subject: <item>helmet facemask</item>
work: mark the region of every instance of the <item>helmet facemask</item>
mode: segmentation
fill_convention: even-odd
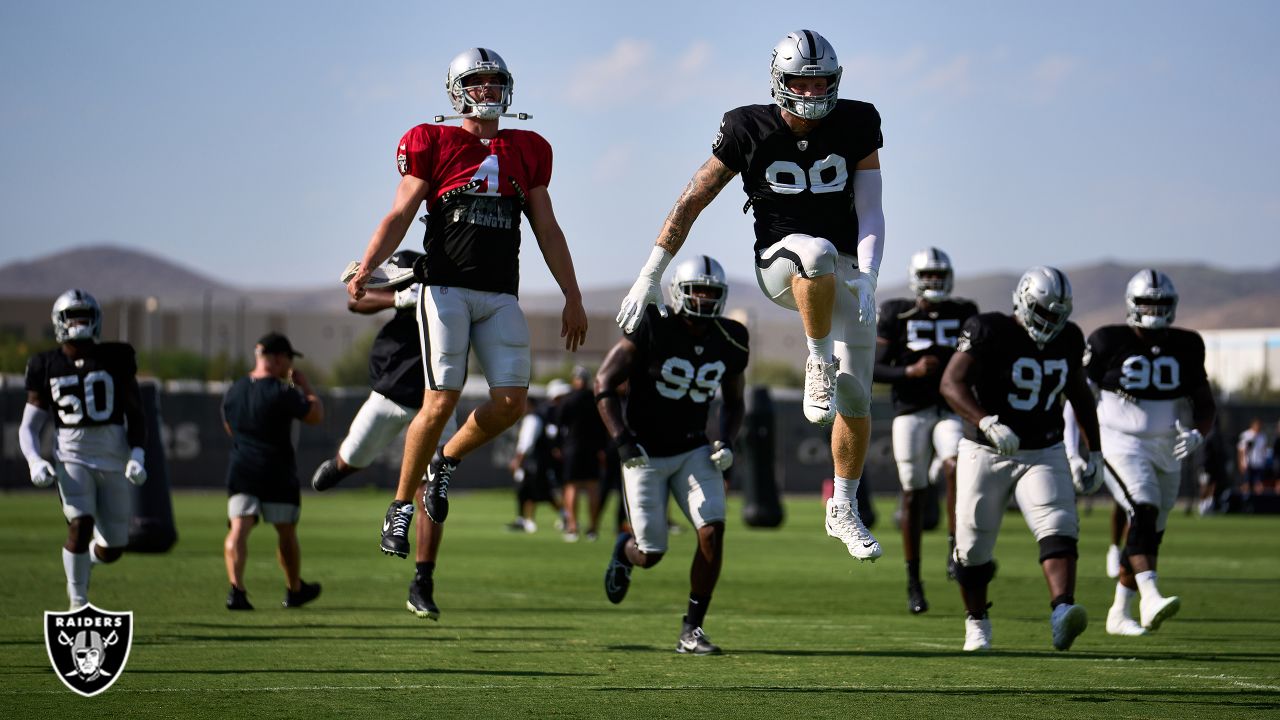
[[[476,67],[450,77],[447,90],[453,107],[459,113],[465,116],[485,120],[497,119],[506,112],[512,101],[513,89],[513,80],[511,74],[504,68],[495,63],[479,63]],[[495,100],[482,99],[478,100],[472,95],[475,90],[484,87],[499,87],[499,97]],[[480,83],[479,75],[495,75],[499,78],[497,82]]]
[[[953,272],[948,268],[925,268],[913,270],[910,286],[916,296],[931,302],[938,302],[949,298],[953,285]]]
[[[71,342],[80,341],[95,342],[100,338],[102,319],[101,309],[96,300],[89,294],[81,290],[68,290],[55,301],[51,315],[56,342]]]
[[[697,256],[683,261],[676,266],[668,287],[675,310],[687,316],[707,318],[719,317],[722,313],[727,299],[728,285],[723,269],[718,262],[707,256]]]
[[[775,46],[771,61],[771,94],[775,102],[784,110],[807,120],[821,119],[831,112],[836,105],[842,69],[839,64],[834,50],[825,38],[811,30],[799,30],[789,34]],[[820,78],[826,78],[826,90],[820,95],[809,95],[793,90],[789,85],[789,81],[795,78]]]
[[[1177,292],[1168,276],[1160,272],[1148,269],[1141,271],[1130,280],[1126,289],[1127,323],[1133,327],[1155,330],[1166,329],[1173,324],[1176,313],[1178,298]]]
[[[1071,288],[1064,274],[1054,268],[1036,267],[1024,274],[1013,295],[1014,315],[1033,341],[1042,347],[1053,340],[1066,325],[1072,310]]]
[[[820,70],[817,66],[805,66],[812,67],[812,71],[804,71],[797,73],[785,73],[775,65],[773,69],[773,87],[772,94],[776,102],[785,110],[799,117],[810,120],[822,119],[833,110],[838,98],[838,88],[842,69],[838,68],[834,73]],[[791,90],[787,81],[793,77],[826,77],[828,82],[826,92],[821,95],[805,95]]]

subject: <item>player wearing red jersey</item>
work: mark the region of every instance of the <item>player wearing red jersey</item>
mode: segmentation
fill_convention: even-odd
[[[448,484],[461,459],[514,424],[524,413],[531,364],[528,327],[517,301],[521,214],[527,215],[545,261],[566,297],[561,326],[567,349],[575,351],[585,338],[587,322],[569,250],[555,216],[547,186],[551,178],[552,154],[548,141],[531,131],[498,128],[512,98],[513,80],[504,60],[492,50],[474,47],[457,55],[449,65],[445,87],[462,126],[419,125],[405,134],[398,145],[397,165],[402,176],[392,207],[372,235],[356,275],[347,284],[352,298],[360,299],[372,273],[398,246],[424,201],[428,209],[425,257],[416,271],[423,283],[419,304],[419,324],[427,386],[422,407],[408,428],[398,488],[383,525],[381,548],[384,553],[407,557],[414,496],[427,472],[424,503],[427,514],[437,524],[445,522],[448,509]],[[490,399],[472,412],[456,435],[432,457],[442,430],[454,411],[466,374],[468,353],[474,350],[490,386]]]

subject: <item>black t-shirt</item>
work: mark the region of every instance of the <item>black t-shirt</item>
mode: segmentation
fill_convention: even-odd
[[[383,326],[375,338],[370,355],[369,368],[371,388],[391,400],[407,407],[421,408],[425,386],[425,380],[418,326],[416,308],[400,308],[395,311],[394,317]]]
[[[588,454],[593,458],[607,445],[609,437],[596,406],[593,390],[589,387],[584,387],[571,392],[562,399],[559,408],[558,424],[567,464],[569,455]]]
[[[1163,400],[1184,397],[1208,381],[1205,371],[1205,347],[1202,339],[1197,332],[1176,328],[1159,331],[1144,330],[1145,337],[1140,337],[1134,329],[1126,325],[1110,325],[1098,329],[1089,336],[1085,364],[1089,378],[1102,389],[1122,393],[1142,400]]]
[[[306,416],[310,409],[310,403],[300,390],[277,378],[251,378],[246,376],[237,379],[228,390],[223,401],[223,417],[232,430],[232,447],[227,470],[228,494],[248,493],[265,502],[298,503],[299,497],[295,453],[292,441],[292,425],[294,420]]]
[[[924,356],[935,356],[940,360],[939,372],[931,376],[917,378],[901,377],[892,382],[892,395],[896,414],[905,414],[936,406],[948,407],[938,391],[943,369],[955,350],[964,321],[978,313],[976,305],[969,300],[951,299],[930,303],[928,310],[922,309],[914,299],[890,299],[882,304],[878,318],[877,336],[888,341],[888,345],[880,352],[887,364],[893,367],[907,367]]]
[[[648,454],[657,457],[677,455],[708,443],[705,433],[710,405],[724,377],[742,374],[748,364],[748,331],[742,324],[726,318],[705,319],[704,333],[698,336],[692,334],[682,315],[673,312],[663,319],[655,306],[649,306],[635,331],[626,336],[638,348],[630,369],[626,413],[627,424]]]
[[[1085,339],[1078,326],[1070,321],[1051,342],[1040,348],[1011,316],[1001,313],[983,313],[970,318],[965,322],[957,350],[969,354],[976,363],[972,389],[980,406],[1019,435],[1021,449],[1042,449],[1061,441],[1063,434],[1063,395],[1073,374],[1081,373]],[[990,441],[973,425],[965,423],[965,434],[969,439],[990,446]]]
[[[797,137],[786,124],[776,104],[743,106],[725,113],[712,152],[726,167],[742,175],[744,190],[755,213],[756,254],[789,234],[800,233],[828,239],[842,253],[857,255],[858,221],[853,202],[853,175],[858,162],[883,146],[879,114],[871,103],[840,99],[833,110],[804,138]]]
[[[57,428],[79,428],[104,425],[125,425],[125,392],[136,383],[136,358],[134,349],[125,342],[82,343],[77,359],[71,359],[59,348],[36,354],[29,358],[26,373],[26,389],[37,394],[53,416]]]

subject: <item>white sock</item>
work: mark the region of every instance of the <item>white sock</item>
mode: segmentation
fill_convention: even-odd
[[[1157,576],[1155,571],[1146,571],[1135,574],[1135,579],[1138,585],[1138,590],[1144,600],[1151,598],[1157,599],[1162,597],[1156,584]]]
[[[833,356],[833,341],[829,332],[828,335],[820,339],[806,337],[806,341],[808,346],[810,355],[820,358],[824,363],[830,362]]]
[[[96,540],[91,540],[90,542],[88,554],[92,565],[104,564],[104,561],[99,556],[97,550],[100,546]]]
[[[1118,609],[1128,616],[1131,602],[1136,595],[1138,591],[1127,588],[1122,583],[1117,583],[1113,605],[1113,609]]]
[[[91,563],[89,553],[72,553],[64,547],[62,551],[62,557],[67,583],[68,597],[73,606],[78,607],[87,604],[88,600],[87,596],[89,584]]]
[[[856,502],[856,494],[860,481],[860,477],[852,480],[836,476],[833,482],[833,500],[840,502]]]

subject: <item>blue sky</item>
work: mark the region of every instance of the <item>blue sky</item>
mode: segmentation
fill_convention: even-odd
[[[910,252],[932,243],[950,252],[960,273],[1023,269],[1032,264],[1078,265],[1106,258],[1140,262],[1197,261],[1233,268],[1280,265],[1280,132],[1280,2],[977,2],[679,3],[656,0],[643,3],[542,3],[120,2],[3,3],[0,10],[0,262],[28,259],[76,245],[104,242],[150,250],[234,284],[300,287],[326,283],[361,252],[396,188],[395,146],[403,131],[449,109],[442,87],[447,60],[464,48],[482,44],[503,54],[516,76],[515,109],[535,115],[522,126],[546,135],[557,152],[551,192],[584,287],[631,282],[677,194],[707,155],[722,112],[737,105],[767,102],[770,48],[790,30],[808,26],[828,36],[845,69],[841,96],[875,102],[883,117],[887,245],[883,277],[898,283]],[[701,217],[685,249],[715,255],[733,276],[750,277],[752,234],[737,181]],[[554,288],[529,233],[525,233],[524,290]]]

